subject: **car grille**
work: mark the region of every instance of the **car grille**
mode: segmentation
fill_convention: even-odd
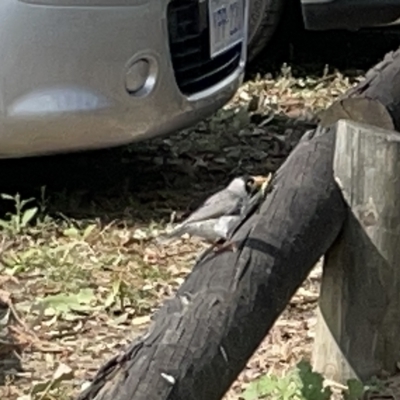
[[[223,53],[211,59],[210,55],[208,9],[208,2],[204,1],[200,3],[199,0],[171,0],[168,6],[167,13],[168,29],[170,50],[172,63],[177,84],[181,92],[186,95],[190,95],[208,88],[216,84],[234,71],[239,65],[242,46],[241,42]]]

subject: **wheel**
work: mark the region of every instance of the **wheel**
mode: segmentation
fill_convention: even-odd
[[[280,19],[284,6],[285,0],[250,0],[249,11],[248,43],[248,62],[250,62],[260,53],[270,40],[280,21]]]

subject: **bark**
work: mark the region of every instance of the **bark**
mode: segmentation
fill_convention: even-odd
[[[373,376],[381,376],[383,371],[392,375],[397,369],[398,355],[400,351],[400,296],[398,262],[400,255],[400,187],[398,178],[400,174],[400,134],[354,122],[340,121],[336,131],[336,147],[334,161],[334,175],[341,188],[349,214],[339,239],[325,256],[324,269],[321,286],[313,359],[313,367],[327,378],[345,385],[348,379],[356,378],[366,381]]]
[[[204,259],[196,265],[173,299],[167,300],[156,316],[153,325],[146,336],[139,339],[124,354],[112,360],[100,370],[92,386],[78,399],[147,400],[214,400],[221,398],[238,375],[316,262],[332,244],[341,229],[345,215],[345,207],[339,190],[333,179],[332,166],[334,130],[332,129],[322,135],[299,144],[277,173],[272,191],[268,195],[259,213],[248,220],[235,236],[233,240],[243,240],[240,250],[236,253],[228,251]]]
[[[354,98],[355,97],[362,97],[379,101],[387,110],[392,117],[394,126],[398,132],[400,129],[400,48],[397,50],[386,54],[383,60],[369,70],[366,74],[364,80],[346,93],[344,97]],[[387,127],[381,126],[383,128]]]

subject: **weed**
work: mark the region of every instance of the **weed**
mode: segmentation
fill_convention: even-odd
[[[283,376],[269,375],[264,375],[256,379],[250,383],[239,397],[244,400],[259,400],[267,398],[271,400],[331,400],[333,393],[332,389],[328,384],[324,384],[324,377],[319,373],[313,372],[310,363],[303,360],[298,363],[296,367]],[[368,385],[365,385],[361,382],[355,379],[351,379],[347,381],[346,389],[342,390],[341,397],[345,400],[361,400],[365,392],[372,387]]]
[[[35,205],[35,207],[26,208],[27,205],[35,201],[35,199],[33,198],[22,200],[20,194],[18,193],[14,196],[9,195],[4,193],[0,195],[1,199],[14,202],[14,206],[15,210],[14,213],[8,212],[6,215],[6,219],[0,219],[0,227],[6,231],[10,234],[15,235],[20,234],[24,230],[37,214],[39,209]]]

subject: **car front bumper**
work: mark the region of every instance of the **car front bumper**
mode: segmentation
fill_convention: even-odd
[[[184,95],[178,87],[172,64],[168,38],[167,13],[168,2],[152,0],[4,0],[0,4],[0,122],[0,157],[8,158],[111,147],[172,132],[190,125],[210,115],[229,100],[242,82],[246,55],[246,42],[240,47],[240,60],[234,70],[207,89]],[[144,76],[139,68],[132,73],[132,67],[139,60],[146,60],[145,83],[143,88],[133,93],[128,93],[127,86],[134,86]],[[247,21],[245,29],[247,35]]]
[[[391,24],[400,18],[400,0],[301,0],[303,18],[306,28],[312,30],[320,30],[339,29],[356,30],[362,28]]]

